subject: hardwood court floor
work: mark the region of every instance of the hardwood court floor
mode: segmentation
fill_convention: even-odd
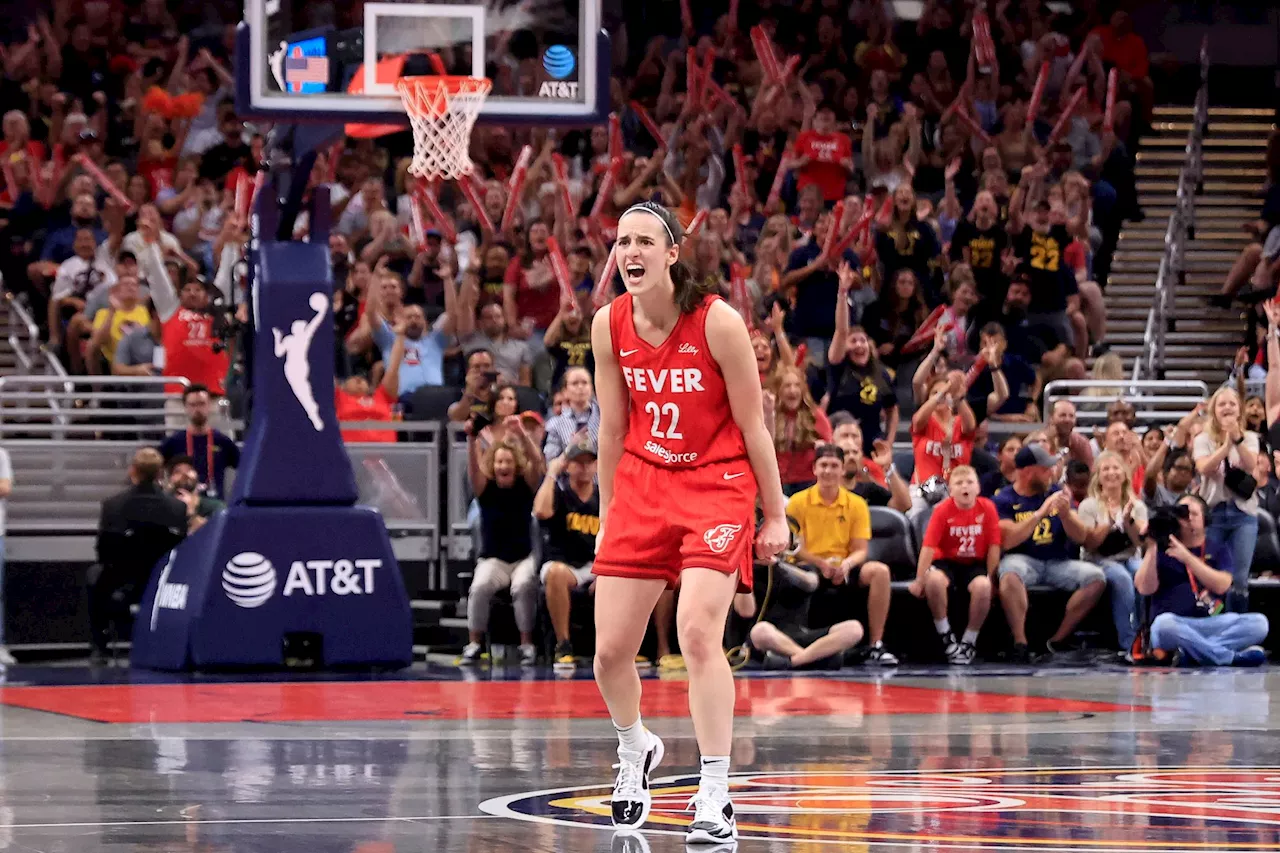
[[[480,853],[484,851],[659,853],[684,850],[685,805],[696,786],[696,748],[685,712],[686,682],[653,676],[645,679],[645,720],[667,743],[667,758],[654,775],[654,813],[641,838],[614,837],[606,814],[616,740],[588,674],[569,679],[517,668],[471,673],[422,665],[392,676],[176,679],[121,670],[15,667],[0,688],[0,851],[78,853],[98,851],[251,851],[255,853]],[[821,851],[1091,851],[1259,851],[1280,849],[1280,705],[1270,706],[1280,681],[1271,671],[979,668],[961,673],[921,667],[884,674],[858,669],[827,677],[739,673],[732,783],[744,853],[817,853]]]

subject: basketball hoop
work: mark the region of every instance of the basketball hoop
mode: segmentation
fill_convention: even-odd
[[[417,76],[398,79],[395,84],[410,120],[414,138],[414,156],[408,170],[412,175],[428,180],[456,180],[470,173],[473,167],[469,154],[469,145],[472,131],[479,113],[492,87],[490,79],[464,76]]]

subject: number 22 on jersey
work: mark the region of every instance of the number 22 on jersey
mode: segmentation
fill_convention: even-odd
[[[656,438],[677,439],[683,439],[683,434],[677,430],[680,414],[679,407],[673,403],[664,403],[660,406],[654,402],[650,401],[645,404],[644,411],[652,417],[651,435]],[[666,431],[661,428],[661,423],[664,418],[668,418]]]

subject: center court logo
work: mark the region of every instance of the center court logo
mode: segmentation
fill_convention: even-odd
[[[772,850],[839,849],[929,850],[933,853],[1012,853],[1034,849],[1055,853],[1205,853],[1239,853],[1277,849],[1272,842],[1280,828],[1280,767],[1178,767],[1165,769],[1121,767],[876,771],[852,761],[847,772],[805,770],[731,774],[730,784],[740,839],[768,841]],[[608,784],[532,792],[491,799],[479,805],[484,814],[544,824],[612,830]],[[644,828],[647,835],[683,835],[691,819],[686,806],[699,778],[695,775],[652,780],[652,814]]]
[[[234,556],[227,563],[222,574],[222,586],[229,599],[238,606],[247,609],[257,608],[269,601],[275,592],[278,580],[276,571],[270,560],[257,552],[243,552]]]

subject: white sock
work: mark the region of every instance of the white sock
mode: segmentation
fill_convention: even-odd
[[[975,645],[978,637],[978,631],[970,629],[964,632],[962,639],[962,641],[971,645]]]
[[[944,635],[951,631],[949,620],[946,616],[940,620],[935,620],[934,623],[936,631],[940,635]]]
[[[700,762],[700,790],[718,789],[727,791],[728,783],[728,775],[730,763],[730,756],[702,756]]]
[[[628,727],[621,727],[614,723],[614,727],[618,734],[620,747],[635,752],[642,752],[648,747],[648,738],[641,720],[638,716],[636,721]]]

